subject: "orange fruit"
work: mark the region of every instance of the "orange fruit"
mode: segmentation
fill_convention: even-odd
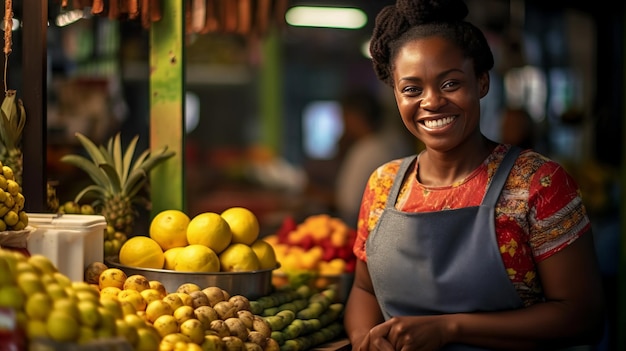
[[[197,244],[192,244],[187,246],[182,250],[181,250],[177,256],[176,262],[174,270],[178,271],[195,272],[220,272],[220,265],[218,256],[213,250],[203,245]]]
[[[260,230],[258,219],[252,211],[243,207],[231,207],[222,212],[221,215],[226,221],[228,223],[232,233],[232,243],[241,243],[247,245],[251,245],[256,241],[259,236]]]
[[[149,229],[149,236],[159,244],[164,252],[165,251],[174,247],[182,247],[188,244],[186,235],[187,229],[190,219],[185,213],[179,210],[170,209],[159,212],[151,221]]]
[[[260,262],[257,256],[251,247],[247,245],[239,243],[235,243],[230,245],[227,249],[222,252],[219,256],[220,267],[223,272],[228,272],[254,271],[260,269]]]
[[[260,265],[259,266],[260,269],[272,269],[277,267],[277,259],[276,254],[272,245],[268,242],[262,239],[257,239],[251,246],[252,249],[258,257]]]
[[[178,254],[184,247],[175,247],[164,251],[164,256],[165,260],[164,265],[164,269],[170,270],[174,270],[175,263],[176,257]]]
[[[162,269],[165,261],[163,250],[160,245],[153,239],[145,236],[135,236],[127,240],[122,246],[119,253],[119,260],[121,264],[133,267],[147,268]]]
[[[224,250],[231,242],[232,238],[232,233],[228,223],[220,214],[213,212],[205,212],[199,214],[192,218],[188,225],[186,234],[188,243],[191,244],[200,244],[209,247],[218,254]]]

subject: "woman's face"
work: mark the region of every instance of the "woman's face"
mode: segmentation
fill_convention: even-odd
[[[400,49],[394,61],[394,94],[401,117],[408,130],[429,148],[445,151],[458,147],[470,138],[480,134],[479,124],[480,118],[480,100],[489,90],[489,77],[486,73],[477,78],[473,68],[473,60],[464,57],[462,51],[452,43],[440,37],[429,37],[410,42]]]

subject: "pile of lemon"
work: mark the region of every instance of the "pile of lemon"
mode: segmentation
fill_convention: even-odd
[[[260,231],[258,218],[252,211],[244,207],[231,207],[220,213],[214,212],[203,212],[191,218],[182,211],[174,209],[165,210],[157,214],[150,223],[149,236],[136,236],[128,239],[120,249],[119,260],[121,264],[133,267],[161,269],[189,272],[230,272],[253,271],[274,268],[278,265],[274,248],[266,241],[259,237]]]

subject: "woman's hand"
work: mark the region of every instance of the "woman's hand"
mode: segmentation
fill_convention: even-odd
[[[396,317],[390,319],[372,328],[366,338],[362,346],[367,342],[369,350],[416,350],[425,351],[438,350],[446,345],[448,339],[446,336],[446,315],[440,316],[418,316]]]

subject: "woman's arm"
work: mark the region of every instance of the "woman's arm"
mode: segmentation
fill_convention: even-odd
[[[344,325],[351,343],[354,349],[359,349],[359,347],[366,338],[371,328],[384,321],[384,319],[374,293],[372,284],[366,262],[357,259],[354,282],[347,301],[344,318]]]
[[[558,253],[538,263],[538,270],[543,287],[546,301],[521,310],[493,314],[459,315],[456,322],[458,328],[457,341],[496,347],[499,345],[496,335],[503,339],[533,340],[539,345],[549,346],[553,343],[560,347],[572,344],[593,344],[599,340],[602,334],[605,320],[605,311],[600,274],[595,253],[592,233],[589,231]],[[494,339],[492,344],[488,339]]]

